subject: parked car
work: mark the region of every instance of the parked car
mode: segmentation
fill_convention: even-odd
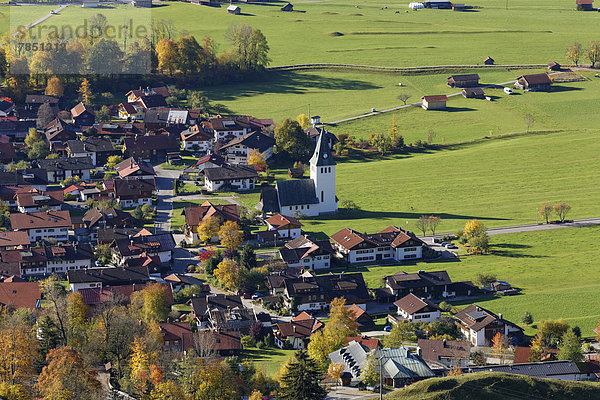
[[[392,327],[388,325],[389,326],[386,326],[382,329],[386,332],[391,332],[392,328]]]
[[[256,294],[253,294],[251,298],[253,299],[251,300],[256,300],[262,297],[263,297],[263,295],[259,293],[254,293]]]
[[[458,249],[458,247],[453,244],[449,244],[445,247],[448,249]]]
[[[513,92],[511,88],[505,87],[504,90],[505,93],[509,95],[513,94]]]
[[[244,293],[243,295],[243,299],[251,299],[252,297],[252,295],[248,293]]]
[[[441,246],[443,247],[447,247],[445,246],[449,243],[445,242],[441,242]]]

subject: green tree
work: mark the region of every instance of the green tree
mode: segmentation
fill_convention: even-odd
[[[468,243],[470,247],[469,251],[472,253],[480,254],[488,252],[490,247],[489,240],[489,236],[484,232],[476,236],[469,238]]]
[[[521,317],[521,322],[525,324],[530,325],[533,323],[533,318],[532,314],[528,311],[525,311]]]
[[[117,74],[122,72],[122,62],[123,54],[117,42],[116,41],[102,38],[96,42],[88,49],[87,54],[86,61],[88,69],[91,73],[98,74]]]
[[[397,348],[402,346],[404,342],[414,342],[416,339],[415,331],[416,329],[415,325],[411,322],[405,321],[400,321],[394,325],[389,335],[385,336],[383,340],[384,347],[389,348]]]
[[[320,385],[321,373],[315,361],[311,359],[305,350],[298,350],[295,354],[295,359],[290,361],[287,369],[281,377],[282,386],[278,396],[280,400],[319,400],[325,399],[327,393],[325,389]]]
[[[240,265],[247,270],[251,270],[257,267],[256,253],[253,248],[249,245],[244,245],[240,254]]]
[[[187,102],[189,108],[200,110],[203,112],[209,112],[210,104],[208,98],[200,91],[188,91]]]
[[[122,157],[118,155],[111,155],[113,156],[109,156],[107,162],[105,166],[108,169],[114,169],[114,167],[118,164],[123,161]]]
[[[106,122],[110,120],[111,118],[111,113],[109,108],[105,105],[103,105],[96,113],[96,121],[99,122]]]
[[[292,160],[306,160],[312,152],[314,146],[311,140],[302,129],[299,123],[290,119],[284,119],[280,125],[275,128],[275,137],[277,149],[278,152],[286,152]]]
[[[580,340],[572,330],[568,330],[562,337],[561,343],[559,347],[558,358],[561,360],[568,360],[576,362],[582,362],[584,359],[583,352]]]
[[[177,61],[178,69],[183,73],[188,73],[199,72],[203,63],[204,53],[202,48],[193,35],[187,35],[179,38],[175,44],[177,55]]]
[[[367,386],[374,386],[379,383],[380,379],[379,362],[375,353],[368,355],[366,363],[364,367],[360,376],[361,382]]]
[[[36,160],[43,159],[49,154],[49,150],[47,146],[44,142],[36,142],[29,151],[28,154],[28,158],[31,160]]]
[[[538,325],[538,334],[542,341],[544,346],[548,348],[556,348],[561,339],[564,335],[570,328],[568,323],[563,319],[554,320],[550,319],[542,320]]]
[[[371,145],[377,148],[381,155],[384,155],[390,152],[392,148],[392,142],[391,138],[387,134],[380,133],[373,136],[370,141]]]

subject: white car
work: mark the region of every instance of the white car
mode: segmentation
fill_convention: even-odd
[[[503,90],[505,91],[503,92],[509,95],[513,94],[513,92],[511,88],[505,87]]]

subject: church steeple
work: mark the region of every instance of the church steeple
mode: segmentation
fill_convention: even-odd
[[[315,150],[310,160],[310,166],[334,166],[335,164],[328,142],[327,137],[327,133],[325,129],[321,128],[318,138],[317,138]]]

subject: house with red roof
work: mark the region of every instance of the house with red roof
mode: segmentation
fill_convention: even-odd
[[[154,179],[156,174],[152,165],[141,160],[131,157],[115,165],[115,169],[121,179]]]
[[[351,312],[351,316],[353,320],[357,323],[357,326],[360,331],[372,330],[375,324],[371,316],[363,309],[355,304],[351,304],[348,308]]]
[[[348,228],[343,229],[331,236],[333,243],[333,247],[339,255],[351,264],[358,263],[385,261],[398,261],[420,259],[422,255],[423,248],[426,244],[409,231],[405,231],[398,227],[390,226],[377,233],[371,234],[362,233]]]
[[[72,224],[69,211],[63,211],[47,210],[49,211],[26,213],[10,213],[10,219],[12,230],[27,232],[31,242],[53,238],[59,241],[68,241],[68,232]]]
[[[196,151],[204,152],[209,152],[212,148],[212,142],[213,136],[211,131],[201,125],[196,124],[180,133],[181,139],[183,146],[183,150],[198,152]]]
[[[302,234],[301,229],[302,225],[296,218],[279,214],[277,214],[265,220],[267,227],[267,231],[262,231],[257,233],[258,241],[262,243],[269,243],[277,241],[282,241],[294,239]]]
[[[41,292],[39,282],[0,282],[0,305],[4,310],[8,307],[13,308],[22,308],[37,309],[41,308]]]
[[[348,344],[353,341],[357,342],[370,350],[373,350],[382,348],[382,345],[380,340],[378,339],[362,335],[364,336],[350,336],[346,338],[346,340],[347,344]]]
[[[79,127],[84,126],[92,126],[95,122],[95,113],[93,109],[89,106],[81,102],[71,109],[71,116],[73,121],[75,125]]]
[[[306,312],[302,312],[288,322],[279,322],[273,325],[274,337],[274,342],[279,348],[283,348],[287,345],[294,349],[303,349],[307,347],[311,335],[314,333],[323,329],[324,325],[323,323]]]
[[[420,298],[411,293],[394,302],[394,304],[397,308],[397,313],[402,319],[413,322],[431,322],[441,316],[441,311],[436,304],[424,298]]]
[[[240,218],[238,208],[236,204],[213,205],[210,201],[206,201],[200,206],[185,207],[181,214],[185,216],[185,222],[184,231],[186,241],[191,244],[199,241],[198,231],[202,222],[209,218],[217,218],[219,225],[227,221],[239,222]]]

